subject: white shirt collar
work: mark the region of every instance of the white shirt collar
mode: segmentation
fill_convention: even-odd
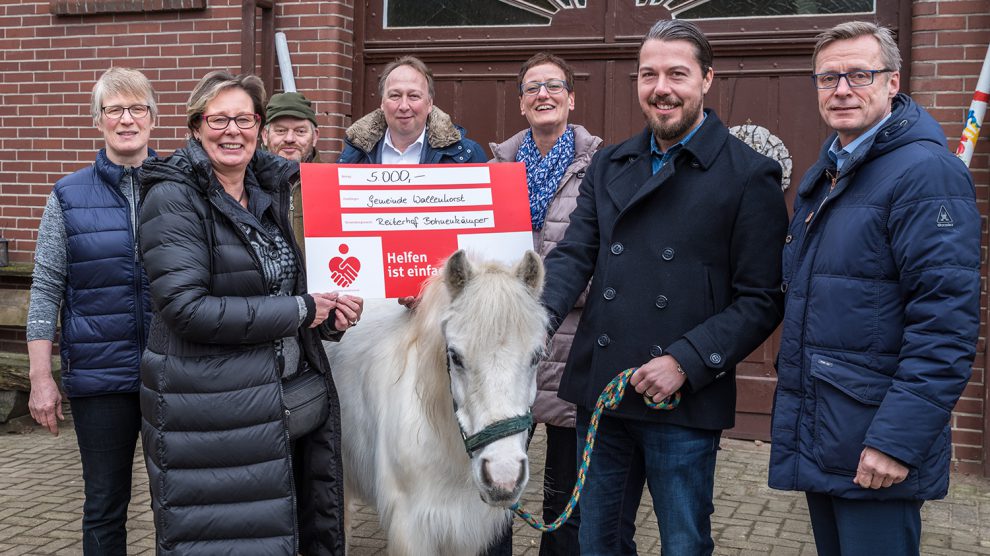
[[[392,141],[390,130],[386,130],[382,152],[382,164],[416,164],[420,163],[425,137],[426,128],[424,128],[417,140],[407,147],[404,152],[400,152],[395,147]]]

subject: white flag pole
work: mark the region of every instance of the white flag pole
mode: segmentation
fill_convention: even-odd
[[[275,36],[275,45],[282,84],[285,92],[295,92],[297,91],[294,79],[290,56],[285,33],[281,32],[277,32]]]
[[[969,167],[976,145],[990,96],[990,47],[987,53],[978,81],[977,86],[966,120],[956,155]]]

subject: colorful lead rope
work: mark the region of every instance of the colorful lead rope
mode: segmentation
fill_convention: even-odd
[[[523,509],[519,503],[512,506],[511,510],[521,517],[531,527],[544,533],[553,532],[566,522],[570,517],[579,500],[589,467],[600,418],[605,409],[615,409],[623,397],[628,381],[637,368],[633,367],[623,371],[607,385],[598,399],[590,420],[581,462],[578,472],[578,478],[568,502],[562,514],[552,523],[546,524],[532,514]],[[679,405],[682,393],[678,392],[658,403],[644,395],[644,401],[649,408],[660,410],[673,410]]]

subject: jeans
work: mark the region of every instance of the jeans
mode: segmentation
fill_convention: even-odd
[[[817,549],[819,556],[874,556],[888,554],[902,556],[918,555],[920,550],[922,501],[912,500],[855,500],[808,492],[806,495]]]
[[[599,423],[598,434],[581,500],[582,514],[579,536],[582,556],[636,554],[631,528],[623,525],[627,515],[638,507],[644,482],[648,485],[658,522],[662,554],[675,555],[711,555],[715,546],[711,536],[711,520],[715,465],[721,431],[689,428],[676,425],[640,421],[603,415]],[[579,407],[577,418],[577,436],[583,439],[592,413]]]
[[[577,468],[575,455],[584,443],[578,444],[575,429],[546,424],[546,453],[544,479],[543,521],[550,524],[561,515],[570,499],[577,477]],[[570,556],[580,554],[578,535],[580,519],[580,506],[575,506],[570,518],[556,531],[541,535],[539,556]]]
[[[577,471],[585,443],[583,437],[578,438],[573,428],[561,427],[545,424],[547,438],[544,480],[543,522],[549,524],[556,520],[563,512],[570,498],[577,479]],[[539,556],[575,556],[581,553],[579,542],[580,503],[574,509],[569,519],[554,532],[541,535]],[[636,554],[636,546],[633,540],[636,527],[635,522],[642,490],[642,483],[630,496],[635,496],[636,504],[631,504],[624,508],[621,524],[624,539],[629,539],[624,545],[627,549],[623,553]],[[511,554],[512,529],[510,525],[502,534],[501,541],[487,551],[484,556],[505,556]],[[535,425],[530,431],[530,441],[535,431]]]
[[[132,473],[136,444],[141,424],[139,396],[137,392],[75,398],[70,400],[74,426],[80,451],[83,474],[85,498],[83,509],[83,551],[86,556],[125,555],[127,547],[126,534],[127,509],[130,500]]]

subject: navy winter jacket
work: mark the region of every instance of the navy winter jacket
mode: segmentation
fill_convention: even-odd
[[[62,361],[62,384],[69,398],[138,391],[140,362],[151,319],[151,307],[147,281],[135,249],[135,215],[119,187],[132,187],[137,200],[140,187],[137,169],[124,168],[110,161],[101,148],[94,164],[60,179],[53,189],[62,209],[66,236],[66,287],[61,310],[61,337],[59,343]]]
[[[855,151],[829,192],[836,165],[826,155],[831,137],[800,185],[783,257],[786,297],[773,422],[769,483],[772,488],[807,491],[858,499],[938,499],[947,493],[951,445],[950,414],[970,375],[979,325],[980,222],[972,179],[964,165],[947,151],[943,129],[905,94],[894,98],[892,116],[873,138]],[[863,447],[870,446],[908,465],[909,474],[904,482],[878,490],[863,489],[852,483]]]

